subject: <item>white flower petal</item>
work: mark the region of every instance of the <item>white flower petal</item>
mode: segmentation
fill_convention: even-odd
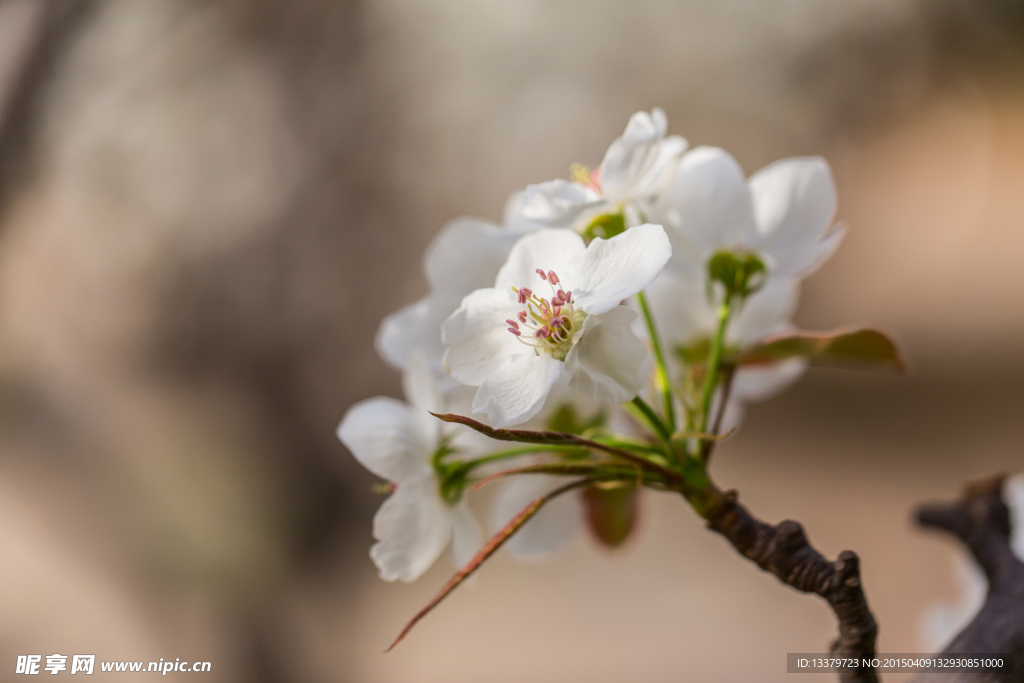
[[[524,235],[542,228],[549,227],[543,223],[528,217],[524,214],[524,202],[525,192],[521,191],[512,194],[507,201],[503,213],[503,225],[506,230],[515,235]]]
[[[639,201],[645,201],[666,190],[673,178],[679,162],[688,147],[688,141],[681,136],[675,135],[664,138],[657,146],[653,155],[649,168],[633,189],[633,198]]]
[[[581,184],[562,179],[555,180],[529,186],[524,190],[521,202],[521,214],[524,219],[551,227],[570,227],[581,213],[604,201],[597,192]]]
[[[515,296],[511,289],[479,289],[465,297],[460,306],[442,325],[442,338],[448,346],[444,356],[445,365],[455,379],[463,384],[478,386],[511,356],[525,348],[509,330],[505,320],[513,317],[516,311]]]
[[[480,525],[464,501],[451,508],[452,532],[451,548],[453,563],[460,568],[470,562],[483,546],[483,533]]]
[[[497,441],[465,426],[448,423],[442,423],[441,428],[443,433],[449,440],[451,446],[467,456],[481,454],[504,449],[508,447],[507,443]],[[459,415],[468,416],[472,414],[472,403],[478,387],[458,385],[453,389],[447,392],[445,396],[445,411]],[[486,476],[487,465],[480,471],[482,476]]]
[[[631,228],[609,240],[598,238],[593,240],[587,248],[572,259],[563,280],[572,288],[574,304],[591,315],[605,313],[642,290],[655,280],[671,256],[672,248],[664,229],[659,225],[645,224]]]
[[[779,267],[788,273],[797,270],[785,262],[786,254],[801,253],[806,246],[815,244],[824,236],[832,221],[836,210],[836,190],[828,164],[823,159],[815,157],[784,159],[771,164],[750,177],[749,185],[753,198],[760,244],[756,245],[770,254],[779,261]]]
[[[742,402],[762,401],[775,396],[793,384],[804,372],[806,368],[806,363],[798,359],[794,359],[767,366],[744,367],[737,372],[734,379],[732,389],[732,399]]]
[[[399,483],[416,480],[430,473],[428,461],[434,447],[421,429],[420,422],[406,404],[389,397],[376,397],[359,402],[348,409],[337,430],[338,437],[360,463],[375,474],[390,481]]]
[[[658,146],[666,131],[667,124],[664,112],[656,108],[651,115],[646,112],[638,112],[632,115],[623,134],[610,145],[600,166],[600,181],[603,193],[607,196],[616,199],[627,198],[644,177],[658,156]]]
[[[474,290],[492,286],[497,273],[505,261],[518,236],[484,221],[468,218],[460,218],[447,224],[432,242],[425,256],[425,268],[427,279],[434,293],[456,297],[460,299]]]
[[[582,336],[566,357],[566,369],[570,376],[569,385],[573,390],[590,398],[621,403],[631,400],[645,386],[649,371],[649,354],[645,344],[633,331],[631,325],[638,316],[636,311],[625,306],[619,306],[603,314],[588,316],[584,322]]]
[[[435,444],[439,441],[441,421],[429,414],[442,412],[444,407],[441,392],[432,370],[422,352],[414,349],[402,378],[404,392],[415,418],[420,422],[420,430],[430,442]]]
[[[505,545],[506,549],[520,560],[538,560],[566,547],[580,536],[582,509],[578,496],[575,492],[569,492],[545,504],[536,515],[517,531]],[[567,483],[567,479],[546,475],[522,475],[510,480],[496,497],[493,518],[494,531],[500,530],[534,500]]]
[[[452,532],[451,509],[438,497],[436,481],[431,477],[414,482],[401,485],[383,504],[374,518],[373,535],[379,541],[371,548],[370,555],[380,571],[381,578],[388,581],[413,581],[423,574],[434,562],[448,543]]]
[[[661,213],[665,215],[674,247],[681,240],[684,246],[673,260],[673,268],[682,269],[679,259],[696,254],[699,260],[698,266],[703,270],[704,263],[714,250],[736,246],[741,238],[753,232],[755,227],[753,202],[742,170],[734,158],[722,149],[710,147],[697,147],[682,156],[674,177],[661,202]]]
[[[554,271],[561,278],[565,278],[572,258],[586,249],[583,239],[574,230],[549,228],[540,230],[521,238],[510,251],[507,261],[498,272],[494,285],[496,289],[508,290],[510,296],[514,297],[511,287],[527,287],[537,292],[541,296],[549,296],[549,285],[539,277],[535,270]],[[508,317],[519,309],[513,309]]]
[[[441,393],[424,355],[420,350],[416,349],[411,354],[407,369],[403,374],[402,380],[404,393],[409,404],[414,409],[421,412],[437,412],[443,408]]]
[[[375,343],[379,355],[390,365],[396,369],[404,369],[413,350],[420,349],[425,355],[430,363],[436,370],[440,369],[445,347],[441,339],[441,324],[459,305],[459,299],[450,299],[434,296],[427,296],[415,303],[405,307],[384,318],[377,333]]]
[[[797,305],[799,292],[799,281],[785,277],[770,277],[762,288],[747,299],[738,313],[730,323],[728,331],[728,341],[733,344],[745,346],[769,335],[781,332],[791,327],[791,319]]]
[[[717,318],[707,299],[707,290],[704,276],[684,274],[666,269],[652,284],[645,289],[645,295],[657,325],[658,331],[667,352],[671,355],[672,349],[712,335],[716,327]]]
[[[774,245],[771,253],[774,264],[773,272],[786,276],[802,278],[808,276],[816,270],[835,253],[846,233],[846,226],[840,225],[829,231],[827,235],[818,241],[811,243],[794,243]]]
[[[486,414],[488,424],[498,429],[523,423],[535,416],[541,409],[552,386],[563,371],[563,364],[548,354],[537,355],[527,348],[524,352],[512,356],[499,368],[490,374],[481,385],[473,401],[473,412]]]
[[[567,406],[572,409],[578,420],[585,422],[603,413],[607,415],[617,409],[618,403],[586,396],[576,392],[569,386],[569,372],[562,372],[550,390],[545,406],[535,419],[526,428],[538,430],[548,430],[548,422],[559,409]]]

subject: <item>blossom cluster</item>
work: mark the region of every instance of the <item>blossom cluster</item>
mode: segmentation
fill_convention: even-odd
[[[790,344],[798,353],[769,343],[795,331],[791,322],[801,282],[836,250],[844,231],[833,224],[837,196],[828,164],[820,158],[784,158],[747,177],[736,160],[721,148],[689,146],[684,138],[668,134],[663,110],[635,113],[596,169],[572,165],[570,177],[531,185],[511,195],[501,225],[467,217],[448,223],[435,238],[423,259],[429,294],[383,320],[376,348],[387,363],[403,372],[406,403],[382,396],[351,406],[337,430],[341,440],[364,467],[387,481],[389,495],[374,519],[372,558],[384,579],[411,581],[422,575],[449,546],[456,566],[468,565],[482,548],[484,532],[466,503],[470,489],[483,482],[501,479],[490,522],[495,530],[515,528],[505,547],[520,558],[542,557],[568,544],[587,526],[606,544],[621,544],[633,526],[638,489],[668,487],[704,467],[713,444],[739,424],[745,404],[768,397],[794,381],[805,368],[809,351],[827,346],[821,339]]]

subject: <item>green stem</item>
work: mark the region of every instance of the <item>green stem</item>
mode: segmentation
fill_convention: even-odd
[[[676,422],[671,381],[660,341],[653,318],[644,293],[640,292],[637,297],[652,343],[653,350],[658,372],[658,383],[663,399],[663,405],[667,423],[670,433],[676,430]]]
[[[435,474],[441,482],[442,495],[453,502],[458,500],[467,481],[477,467],[484,464],[536,453],[548,453],[569,448],[579,451],[579,447],[560,445],[531,445],[509,449],[492,453],[478,458],[448,462],[443,462],[444,454],[456,453],[454,450],[438,450],[442,455],[440,459],[435,456],[434,465]]]
[[[724,381],[719,401],[719,406],[714,423],[711,428],[711,435],[719,436],[721,427],[730,396],[732,386],[736,371],[736,367],[733,365],[726,368]],[[700,454],[701,460],[706,468],[717,441],[716,439],[708,439],[702,444]]]
[[[553,445],[532,445],[491,453],[481,457],[469,460],[463,461],[463,465],[473,468],[482,464],[525,455],[550,452],[568,449],[578,450],[579,446]]]
[[[667,444],[671,441],[671,432],[654,410],[639,396],[635,396],[631,403],[638,411],[651,428],[653,429],[661,440]]]
[[[711,403],[721,361],[726,329],[731,311],[731,297],[728,293],[717,311],[718,323],[715,335],[713,339],[705,370],[706,374],[703,385],[700,422],[698,431],[705,432],[707,428]]]

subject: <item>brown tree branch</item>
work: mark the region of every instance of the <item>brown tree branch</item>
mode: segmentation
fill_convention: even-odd
[[[930,504],[919,507],[916,517],[922,527],[946,531],[962,541],[984,572],[989,584],[985,603],[972,622],[943,650],[943,654],[1013,654],[1017,663],[1015,671],[964,680],[1024,683],[1024,564],[1012,552],[1010,542],[1012,528],[1009,511],[1002,497],[1004,477],[998,476],[968,485],[961,499],[952,503]]]
[[[0,94],[0,214],[9,198],[11,185],[20,179],[19,167],[27,147],[32,126],[38,118],[36,111],[37,102],[50,80],[62,51],[92,4],[92,0],[40,0],[32,26],[33,32],[17,62],[12,79],[6,91]]]
[[[799,523],[787,520],[773,526],[759,520],[738,502],[736,491],[721,492],[709,485],[698,508],[711,529],[721,534],[743,555],[787,585],[803,592],[817,594],[827,601],[839,620],[839,637],[830,645],[832,654],[847,655],[858,659],[874,657],[877,625],[867,603],[861,582],[858,556],[852,551],[842,551],[835,562],[830,562],[810,545]],[[876,683],[879,679],[874,668],[865,667],[839,674],[841,683]]]

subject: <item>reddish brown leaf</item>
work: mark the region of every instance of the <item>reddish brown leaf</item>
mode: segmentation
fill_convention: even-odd
[[[496,429],[471,418],[455,414],[444,414],[430,413],[445,422],[461,424],[496,440],[564,446],[576,446],[610,454],[638,465],[650,471],[657,473],[669,481],[678,484],[684,484],[685,480],[680,474],[634,453],[612,446],[574,435],[560,432]]]
[[[587,487],[583,492],[587,523],[597,540],[609,547],[618,547],[628,539],[637,523],[639,489],[633,485],[625,484],[610,486],[595,483]]]
[[[880,331],[868,328],[844,328],[830,332],[797,332],[780,334],[765,339],[741,352],[735,359],[736,365],[749,365],[775,363],[794,358],[801,358],[813,365],[824,366],[846,366],[855,365],[879,367],[903,373],[904,365],[898,349],[892,339]]]

